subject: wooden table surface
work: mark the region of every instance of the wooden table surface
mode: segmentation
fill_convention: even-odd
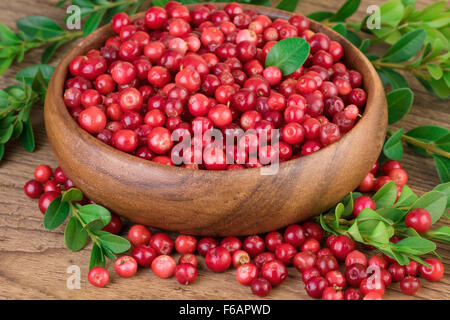
[[[7,299],[255,299],[249,288],[238,284],[233,269],[219,275],[206,270],[202,260],[197,281],[189,286],[182,286],[174,279],[165,280],[157,278],[149,269],[140,269],[137,275],[129,279],[118,278],[110,261],[106,267],[110,270],[111,278],[107,288],[99,289],[92,287],[87,280],[90,245],[78,253],[72,253],[64,247],[63,226],[51,232],[43,229],[42,216],[37,207],[37,201],[28,199],[23,192],[23,184],[33,176],[34,168],[40,164],[48,164],[54,168],[57,164],[54,158],[45,133],[43,122],[43,107],[37,104],[32,113],[32,117],[36,139],[36,151],[28,154],[16,141],[7,145],[5,158],[0,164],[0,298]],[[450,128],[450,111],[448,101],[441,101],[431,96],[413,79],[410,83],[415,95],[414,108],[398,125],[409,129],[421,125],[439,125]],[[66,10],[54,8],[58,0],[17,0],[0,2],[0,21],[15,30],[15,21],[22,17],[32,15],[45,15],[62,22]],[[431,283],[421,280],[422,287],[416,295],[411,297],[401,294],[398,283],[391,286],[385,294],[385,299],[450,299],[450,246],[438,244],[438,252],[443,257],[446,270],[444,278],[439,283]],[[416,192],[421,193],[431,190],[439,182],[432,160],[423,158],[407,150],[402,162],[409,175],[409,183]],[[273,290],[268,298],[273,299],[308,299],[299,273],[290,267],[288,279],[281,285]],[[39,63],[42,50],[37,49],[27,54],[22,64],[14,64],[0,79],[1,89],[12,84],[16,72],[24,67]],[[334,11],[344,1],[308,0],[301,0],[297,11],[305,14],[320,10]],[[66,282],[70,275],[66,270],[71,264],[81,267],[81,289],[67,290]],[[364,16],[368,5],[383,2],[378,0],[363,1],[356,16],[358,19]],[[56,65],[58,61],[73,44],[63,46],[51,63]],[[433,0],[417,0],[417,7],[422,8]]]

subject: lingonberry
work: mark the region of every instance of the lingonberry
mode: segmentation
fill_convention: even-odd
[[[235,269],[241,265],[249,263],[251,259],[248,253],[242,250],[237,250],[233,252],[232,257],[232,264]]]
[[[166,234],[162,233],[158,233],[151,236],[149,243],[150,246],[155,249],[156,253],[159,255],[169,255],[171,254],[174,247],[174,241]]]
[[[256,265],[249,263],[247,264],[241,265],[237,267],[236,273],[236,277],[239,283],[246,286],[251,285],[252,282],[258,278],[258,269]]]
[[[342,291],[333,287],[326,287],[323,291],[322,296],[322,300],[344,300],[344,295]]]
[[[224,127],[232,122],[233,118],[231,109],[225,105],[219,104],[210,109],[208,113],[208,118],[212,121],[215,126],[220,128]]]
[[[215,239],[207,237],[206,237],[199,240],[197,246],[197,250],[200,255],[204,257],[210,249],[217,247],[218,245],[217,241]]]
[[[316,254],[316,255],[318,258],[324,256],[333,256],[333,255],[329,248],[323,248],[319,250]]]
[[[100,287],[104,287],[106,286],[108,282],[110,277],[109,272],[105,268],[100,266],[96,266],[91,269],[88,274],[88,280],[93,286]]]
[[[348,237],[343,235],[339,235],[332,241],[330,249],[331,251],[335,257],[342,261],[344,261],[346,257],[351,251],[355,250],[355,243],[352,239]]]
[[[346,267],[345,272],[345,278],[347,282],[350,286],[359,287],[359,286],[363,280],[367,277],[366,267],[364,265],[357,263],[351,265]]]
[[[37,182],[44,183],[46,182],[52,177],[53,173],[52,169],[47,165],[40,165],[35,169],[34,173],[34,177]]]
[[[427,231],[430,227],[432,222],[430,213],[427,210],[419,208],[417,208],[412,210],[406,215],[405,220],[405,226],[413,229],[419,233],[423,233]]]
[[[197,245],[197,241],[195,237],[186,235],[179,235],[175,240],[175,248],[178,253],[183,254],[190,253],[194,253],[196,250]]]
[[[102,230],[116,235],[119,234],[122,229],[122,222],[118,216],[112,213],[111,215],[111,219],[110,221]]]
[[[329,271],[337,270],[338,268],[338,263],[335,257],[326,255],[321,257],[317,258],[315,266],[320,272],[322,275],[326,275]]]
[[[315,277],[320,277],[321,275],[320,271],[317,268],[313,267],[308,269],[307,269],[302,272],[302,280],[305,285],[310,279],[311,279]]]
[[[137,148],[138,144],[138,138],[136,133],[132,130],[127,130],[123,129],[125,130],[119,130],[115,132],[114,133],[112,137],[112,142],[114,146],[118,149],[126,152],[130,152],[135,150]]]
[[[353,214],[356,218],[359,215],[362,210],[368,208],[374,210],[376,209],[376,205],[374,200],[367,196],[360,196],[355,200],[353,210]]]
[[[403,293],[408,295],[412,295],[416,293],[419,290],[420,286],[420,281],[418,278],[411,276],[406,276],[400,283],[400,288]]]
[[[170,150],[173,144],[173,142],[171,136],[171,132],[167,129],[163,127],[155,127],[150,133],[148,139],[148,147],[154,152],[158,154],[163,154]]]
[[[349,288],[345,290],[344,295],[344,300],[361,300],[362,298],[361,294],[357,289],[351,288]]]
[[[229,252],[224,248],[222,247],[215,247],[217,248],[213,248],[208,251],[205,257],[205,263],[208,268],[215,272],[223,272],[229,268],[231,263],[231,256]]]
[[[186,254],[181,255],[178,261],[178,264],[188,263],[192,264],[195,268],[197,267],[198,263],[197,257],[194,254],[188,253]]]
[[[123,62],[121,61],[114,65],[114,66],[111,70],[111,74],[112,78],[117,84],[121,85],[125,85],[131,83],[135,78],[137,74],[137,73],[136,69],[134,65],[128,62]]]
[[[39,198],[41,195],[43,191],[43,184],[35,180],[29,180],[24,186],[24,191],[27,197],[28,196],[30,198]]]
[[[274,232],[269,232],[265,237],[265,245],[267,250],[273,252],[275,251],[276,247],[284,242],[283,236],[279,232],[273,231]]]
[[[391,284],[392,280],[392,276],[391,274],[388,270],[384,269],[380,269],[380,278],[383,283],[384,283],[385,287],[387,287]],[[376,273],[375,274],[376,276]]]
[[[61,192],[61,188],[58,185],[54,180],[48,180],[44,185],[44,192],[55,192],[59,193]]]
[[[157,276],[161,278],[169,278],[173,276],[176,268],[176,262],[171,256],[167,255],[158,255],[153,261],[151,265],[152,272]]]
[[[424,265],[420,265],[419,272],[420,270],[420,275],[428,281],[429,281],[433,282],[438,281],[443,277],[444,273],[444,267],[441,261],[437,259],[433,258],[429,258],[424,260],[430,267],[428,267]]]
[[[382,169],[385,175],[389,175],[390,172],[394,169],[402,169],[402,166],[400,162],[395,160],[388,160],[387,162],[383,164]]]
[[[164,87],[164,86],[170,82],[171,77],[168,69],[164,67],[160,66],[154,66],[149,70],[148,75],[148,82],[154,86],[160,88]]]
[[[309,251],[304,251],[306,252],[300,252],[295,255],[293,259],[293,264],[296,269],[300,272],[304,272],[304,271],[313,267],[316,263],[317,258],[315,254],[314,253]]]
[[[391,170],[390,170],[388,175],[394,182],[398,187],[402,187],[407,184],[408,178],[407,172],[400,168],[395,168]]]
[[[417,275],[419,271],[419,265],[416,261],[412,260],[410,260],[409,264],[405,266],[404,267],[407,275],[410,276],[417,276]]]
[[[121,277],[123,277],[127,278],[132,276],[136,273],[138,266],[137,262],[136,261],[133,257],[129,256],[123,256],[119,258],[118,258],[115,263],[114,265],[116,273]]]
[[[52,192],[46,192],[41,195],[39,201],[39,209],[44,215],[47,209],[50,204],[55,198],[60,197],[60,193],[55,191],[50,191]]]
[[[370,293],[376,293],[380,295],[381,296],[384,294],[385,290],[385,286],[381,279],[376,279],[376,277],[370,277],[362,280],[359,287],[361,294],[365,296]]]
[[[282,138],[286,143],[293,144],[297,144],[302,142],[304,138],[305,134],[305,130],[304,130],[303,126],[295,122],[291,123],[289,123],[284,126],[282,130]]]
[[[369,172],[364,179],[363,179],[358,188],[360,192],[369,192],[373,191],[375,184],[375,180],[374,175],[370,172]]]
[[[131,227],[128,233],[128,238],[131,243],[135,246],[146,245],[148,244],[152,236],[151,232],[148,228],[143,225],[136,224]]]
[[[387,270],[391,275],[392,277],[392,281],[397,282],[401,281],[405,276],[405,268],[397,263],[394,263],[389,266]]]
[[[157,256],[157,254],[155,250],[151,247],[147,245],[136,245],[131,252],[131,256],[135,259],[138,265],[142,267],[149,267],[153,261]]]
[[[196,280],[197,274],[197,270],[192,264],[188,263],[182,263],[175,267],[174,273],[175,277],[180,284],[187,285],[192,283]]]
[[[347,267],[356,263],[359,264],[360,264],[366,267],[368,262],[367,261],[367,257],[361,252],[357,250],[354,250],[347,255],[345,259],[345,264]]]
[[[307,293],[310,297],[318,299],[319,298],[321,298],[323,293],[325,289],[328,285],[327,281],[325,278],[318,276],[320,277],[314,277],[307,281],[305,288]]]
[[[315,239],[320,242],[323,239],[324,231],[321,227],[321,226],[314,222],[310,221],[303,223],[302,225],[306,237]]]
[[[264,240],[260,237],[256,235],[252,236],[250,236],[245,239],[243,243],[243,250],[244,250],[249,253],[250,257],[255,257],[259,254],[263,253],[265,249],[265,244]]]
[[[269,281],[263,278],[257,278],[259,279],[255,279],[251,284],[251,287],[252,293],[260,297],[264,297],[268,295],[269,294],[271,289],[271,285]]]
[[[297,251],[294,246],[289,243],[284,243],[279,245],[278,245],[275,250],[275,254],[276,258],[286,265],[288,265],[292,264],[292,261],[297,252]]]
[[[303,244],[302,245],[300,250],[303,252],[308,251],[315,253],[317,253],[320,249],[320,242],[313,238],[307,238]]]
[[[346,281],[344,275],[340,272],[336,270],[335,270],[328,272],[325,276],[325,278],[330,286],[336,287],[341,289],[345,288],[346,284]]]
[[[223,247],[229,251],[231,255],[235,254],[233,253],[241,249],[242,243],[237,237],[230,236],[225,238],[220,242],[220,246]]]
[[[382,298],[382,294],[381,294],[377,292],[367,292],[369,293],[365,294],[363,300],[383,300]]]
[[[288,273],[286,267],[282,262],[278,260],[274,260],[269,262],[262,266],[261,271],[261,276],[267,280],[269,281],[272,286],[276,286],[282,283],[286,278]]]

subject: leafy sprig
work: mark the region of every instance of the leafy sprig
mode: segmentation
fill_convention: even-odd
[[[362,210],[356,218],[352,216],[354,201],[362,194],[358,193],[351,193],[327,213],[320,216],[319,221],[325,230],[336,235],[347,235],[357,242],[374,247],[395,260],[402,265],[407,265],[411,259],[423,264],[427,264],[420,256],[430,253],[435,253],[436,245],[433,241],[438,241],[450,243],[450,227],[442,226],[434,230],[419,235],[414,229],[405,227],[405,217],[410,210],[417,208],[424,208],[430,213],[433,225],[445,214],[445,210],[450,207],[450,183],[438,185],[435,189],[419,197],[407,186],[403,187],[402,193],[397,201],[397,188],[394,182],[388,182],[372,198],[376,204],[376,211],[368,208]],[[390,238],[395,235],[403,239],[396,243],[390,242]]]
[[[90,260],[89,269],[98,266],[105,266],[106,258],[116,260],[116,255],[127,251],[131,248],[129,241],[121,237],[102,230],[111,221],[111,213],[105,208],[97,204],[80,205],[83,195],[80,190],[73,188],[67,191],[63,191],[61,197],[55,198],[51,203],[45,212],[43,224],[47,230],[52,230],[58,227],[69,217],[64,233],[65,244],[68,249],[74,252],[78,251],[84,248],[90,238],[93,243]]]
[[[35,65],[21,71],[16,74],[16,79],[19,83],[0,91],[0,160],[4,157],[5,145],[8,141],[19,138],[25,149],[30,152],[34,151],[35,145],[34,136],[30,116],[31,108],[38,102],[44,100],[49,80],[53,72],[54,67],[46,65]]]

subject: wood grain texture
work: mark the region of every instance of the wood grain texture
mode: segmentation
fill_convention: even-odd
[[[315,22],[311,22],[310,29],[325,33],[333,40],[339,41],[344,48],[346,64],[362,73],[364,80],[364,87],[368,95],[363,117],[352,130],[343,136],[339,141],[308,156],[280,163],[278,172],[267,176],[261,172],[268,168],[224,171],[190,170],[184,168],[167,166],[145,160],[129,155],[103,143],[79,127],[70,115],[62,99],[65,81],[69,64],[72,59],[102,45],[114,33],[108,25],[94,32],[68,53],[57,67],[49,85],[44,112],[47,135],[57,160],[66,174],[89,198],[134,221],[166,230],[208,236],[247,235],[275,230],[292,223],[300,222],[326,211],[356,187],[375,162],[382,147],[387,123],[387,108],[383,87],[375,69],[369,61],[358,49],[336,32]],[[289,19],[291,14],[271,8],[245,5],[274,19],[280,18]]]
[[[29,200],[23,193],[23,184],[31,177],[36,166],[45,163],[55,167],[57,163],[52,153],[44,130],[42,106],[36,106],[33,111],[32,118],[35,130],[37,148],[33,154],[27,153],[19,144],[13,143],[8,144],[4,161],[0,165],[0,298],[7,299],[204,299],[255,299],[248,288],[240,285],[236,282],[234,273],[231,269],[223,274],[214,274],[206,270],[202,258],[198,279],[192,286],[181,286],[174,279],[164,280],[155,277],[150,270],[140,270],[134,278],[122,279],[115,275],[111,262],[107,267],[111,273],[111,281],[107,288],[97,289],[88,284],[87,278],[90,244],[79,253],[73,253],[64,248],[63,227],[51,232],[44,230],[42,224],[42,216],[37,207],[37,201]],[[419,125],[431,124],[444,126],[450,129],[450,112],[448,102],[442,101],[430,96],[414,79],[408,78],[415,95],[414,109],[393,128],[404,127],[408,130]],[[12,2],[0,2],[0,21],[15,29],[15,20],[21,17],[34,14],[47,15],[59,21],[63,20],[65,10],[53,8],[57,0],[20,0]],[[450,296],[450,246],[439,244],[438,251],[444,259],[446,274],[439,283],[422,282],[422,287],[416,295],[412,297],[401,294],[398,284],[391,286],[385,295],[385,299],[441,299],[448,300]],[[409,175],[409,183],[416,192],[421,193],[428,191],[439,182],[432,160],[421,157],[408,150],[402,162]],[[308,299],[299,275],[294,269],[290,268],[288,278],[282,285],[271,292],[269,299]],[[14,65],[6,74],[0,77],[0,87],[6,87],[12,83],[16,72],[25,67],[39,62],[42,49],[37,49],[26,55],[23,63]],[[319,10],[335,10],[342,0],[334,2],[321,0],[301,0],[297,11],[307,14]],[[81,267],[82,282],[80,290],[67,290],[65,281],[70,275],[65,271],[69,265],[77,265]],[[363,1],[355,19],[364,16],[367,5],[383,2],[378,0]],[[52,64],[56,64],[74,44],[64,46],[57,54]],[[431,0],[417,0],[418,8],[423,8]]]

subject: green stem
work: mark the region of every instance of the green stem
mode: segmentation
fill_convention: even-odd
[[[67,32],[63,35],[51,38],[39,40],[40,41],[32,41],[28,42],[22,41],[22,46],[26,49],[24,50],[29,50],[47,44],[62,41],[66,42],[82,36],[84,32],[80,31],[76,31],[78,32]]]
[[[74,204],[72,203],[74,202],[69,202],[69,205],[71,209],[72,214],[80,223],[83,227],[83,229],[86,225],[80,216],[78,210]],[[97,246],[101,247],[101,244],[98,236],[93,233],[87,228],[85,228],[85,229],[92,240]]]
[[[405,135],[402,135],[401,139],[410,144],[421,148],[431,155],[433,154],[437,154],[445,157],[449,159],[450,159],[450,152],[447,152],[435,146],[434,143],[426,143],[413,138]],[[387,133],[392,136],[394,134],[393,130],[387,129]]]
[[[128,4],[130,5],[138,2],[140,0],[122,0],[124,1],[110,2],[96,6],[94,7],[94,11],[96,11],[104,9],[108,9],[112,8],[126,4]]]

